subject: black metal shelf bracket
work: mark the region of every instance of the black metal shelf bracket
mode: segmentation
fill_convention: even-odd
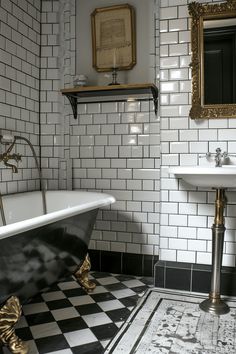
[[[69,94],[66,94],[67,98],[68,98],[72,108],[74,119],[77,119],[77,107],[78,101],[77,97],[73,96]]]
[[[158,91],[156,86],[151,86],[151,90],[153,98],[154,108],[155,115],[157,115],[158,111]]]

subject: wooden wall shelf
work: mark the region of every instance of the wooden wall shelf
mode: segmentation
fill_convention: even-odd
[[[158,106],[158,89],[154,84],[148,83],[143,84],[126,84],[102,86],[87,86],[70,88],[61,90],[61,93],[66,96],[69,100],[72,107],[74,119],[78,118],[77,117],[77,104],[84,103],[100,102],[119,101],[126,101],[131,98],[139,100],[146,100],[151,98],[146,97],[152,95],[154,105],[155,114],[157,114]],[[92,101],[91,99],[96,99],[96,101]]]

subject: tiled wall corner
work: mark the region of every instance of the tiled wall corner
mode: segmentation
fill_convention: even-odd
[[[46,0],[42,0],[42,21],[41,44],[41,100],[40,104],[41,116],[41,151],[42,173],[47,183],[47,189],[72,189],[71,180],[72,173],[71,168],[69,140],[69,122],[72,118],[71,109],[68,100],[61,95],[60,89],[72,86],[73,78],[75,74],[75,1]]]
[[[236,141],[235,121],[231,119],[203,120],[190,120],[189,115],[191,100],[191,72],[189,65],[191,59],[190,32],[190,19],[187,6],[190,1],[184,0],[174,0],[170,1],[160,0],[160,87],[161,143],[162,158],[161,177],[161,215],[160,238],[160,256],[161,260],[207,264],[211,264],[211,226],[213,222],[215,193],[204,190],[199,190],[181,181],[176,180],[174,176],[168,174],[168,167],[178,165],[194,165],[206,163],[203,158],[199,159],[199,157],[209,151],[214,152],[217,147],[230,153],[235,153]],[[224,246],[223,266],[235,266],[235,253],[236,241],[235,236],[236,222],[235,211],[236,192],[227,193],[225,248]],[[236,162],[235,158],[231,158],[232,162]]]
[[[0,135],[8,134],[21,136],[29,139],[35,149],[37,156],[39,156],[39,80],[40,75],[39,71],[40,65],[39,61],[40,47],[40,0],[29,1],[13,1],[5,0],[0,2],[0,123]],[[22,155],[22,161],[17,164],[19,168],[18,173],[12,173],[11,168],[6,168],[2,162],[0,164],[0,191],[3,194],[39,189],[39,183],[38,172],[30,148],[25,142],[18,141],[13,151]],[[3,153],[7,147],[0,144],[0,153]]]

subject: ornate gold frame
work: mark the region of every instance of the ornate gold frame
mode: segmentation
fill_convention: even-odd
[[[227,0],[226,2],[214,4],[202,4],[193,2],[188,5],[189,14],[192,16],[191,33],[192,57],[191,68],[192,66],[192,106],[190,112],[190,117],[193,119],[230,118],[236,117],[236,104],[220,104],[204,105],[203,100],[204,95],[203,74],[203,19],[211,19],[236,17],[236,0]]]
[[[119,55],[119,51],[124,49],[126,47],[126,43],[123,44],[123,49],[118,47],[114,48],[112,44],[110,49],[109,46],[105,49],[99,49],[102,57],[107,57],[107,51],[110,58],[110,64],[105,67],[99,63],[98,57],[99,37],[102,32],[100,28],[101,24],[105,22],[108,16],[110,16],[110,21],[114,23],[119,12],[123,10],[124,14],[123,13],[124,19],[126,34],[130,40],[131,44],[131,49],[130,54],[126,53],[128,58],[128,63],[124,64],[120,64],[117,61],[117,66],[118,70],[127,70],[131,69],[136,63],[136,44],[135,21],[135,13],[134,9],[131,5],[127,4],[123,4],[121,5],[117,5],[106,7],[96,8],[91,15],[92,35],[92,54],[93,66],[97,72],[111,71],[114,66],[113,63],[113,51],[111,55],[112,50],[117,49],[117,56]]]

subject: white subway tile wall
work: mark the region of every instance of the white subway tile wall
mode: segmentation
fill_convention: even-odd
[[[40,50],[40,0],[24,1],[14,1],[4,0],[0,2],[0,135],[4,134],[19,135],[29,139],[34,147],[37,155],[39,158],[39,88],[40,66],[39,58]],[[11,169],[4,166],[2,162],[0,164],[0,190],[2,194],[20,192],[39,188],[39,178],[35,163],[30,148],[25,142],[18,141],[13,151],[22,155],[22,161],[18,163],[18,173],[13,173]],[[0,143],[0,153],[3,153],[9,145],[5,146]],[[10,163],[17,164],[13,159]]]
[[[115,204],[106,209],[100,210],[90,244],[90,248],[101,250],[156,255],[159,250],[159,243],[160,157],[160,125],[159,118],[155,115],[152,101],[137,101],[133,102],[109,102],[84,104],[78,105],[78,120],[70,119],[70,156],[73,161],[73,188],[78,189],[95,190],[109,193],[115,196],[117,200]],[[156,40],[149,54],[149,63],[154,81],[158,80],[159,66],[159,3],[155,1],[155,28],[152,29],[152,33]]]
[[[114,195],[118,201],[110,208],[101,210],[98,215],[90,246],[94,249],[147,254],[157,254],[159,243],[159,203],[160,195],[157,183],[160,179],[160,153],[154,154],[151,148],[159,144],[160,138],[159,131],[160,119],[153,114],[153,103],[144,101],[132,103],[114,103],[88,104],[82,107],[77,120],[72,120],[70,128],[71,157],[73,161],[73,188],[102,191]]]
[[[160,80],[161,124],[161,146],[162,156],[161,179],[161,215],[160,238],[160,258],[163,260],[211,264],[211,228],[214,218],[214,206],[215,192],[197,190],[183,181],[177,181],[174,176],[168,174],[168,167],[176,165],[194,165],[206,163],[203,158],[198,157],[209,151],[214,152],[217,147],[221,147],[222,151],[236,152],[235,119],[224,119],[196,121],[190,119],[188,115],[191,103],[191,70],[189,66],[191,59],[190,30],[190,18],[188,12],[188,0],[160,0]],[[225,221],[227,227],[223,259],[223,266],[235,266],[236,234],[236,215],[235,211],[236,195],[234,191],[226,192],[227,198],[226,216]],[[231,157],[232,164],[236,162],[235,158]]]
[[[160,121],[155,117],[151,102],[107,103],[95,103],[78,105],[79,119],[74,121],[68,100],[60,95],[59,88],[72,86],[75,69],[75,34],[75,1],[43,0],[2,0],[0,6],[0,120],[0,134],[17,134],[27,137],[35,147],[37,156],[41,152],[43,173],[49,189],[69,188],[105,191],[114,195],[118,200],[111,208],[100,210],[90,246],[95,249],[150,254],[158,254],[160,244],[160,256],[162,260],[193,262],[209,264],[211,260],[211,228],[214,212],[214,192],[200,191],[168,174],[168,167],[183,164],[187,165],[205,163],[199,156],[218,147],[232,154],[236,152],[236,124],[234,119],[193,121],[188,116],[191,103],[190,36],[190,20],[187,7],[189,0],[165,0],[155,1],[155,27],[153,31],[155,47],[149,54],[150,73],[160,89]],[[1,163],[0,170],[1,179],[0,186],[1,193],[39,189],[39,181],[30,151],[25,144],[18,143],[15,151],[23,155],[18,174],[14,174]],[[223,265],[235,266],[236,243],[235,192],[227,193],[226,230]],[[41,150],[39,147],[39,132],[41,136]],[[231,161],[236,163],[236,159],[232,156]],[[41,104],[39,108],[39,88]],[[0,145],[1,153],[4,147]]]

